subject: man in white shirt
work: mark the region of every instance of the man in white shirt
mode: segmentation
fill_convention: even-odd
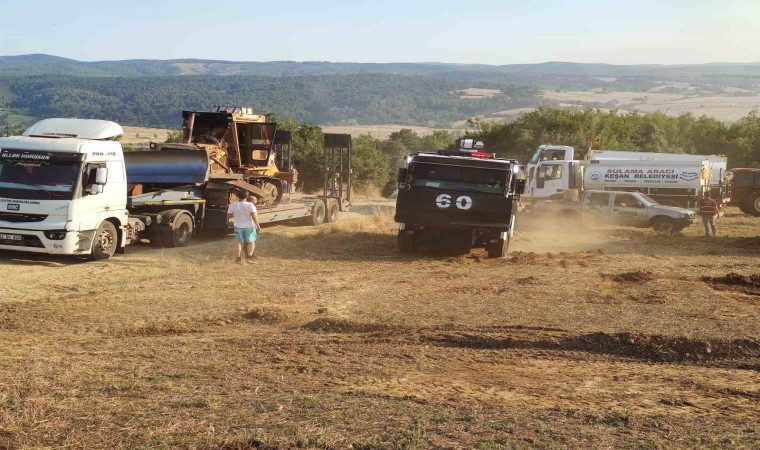
[[[246,198],[242,198],[238,201],[229,205],[227,215],[228,219],[232,219],[237,243],[237,262],[243,264],[253,262],[255,247],[255,242],[257,238],[257,234],[261,228],[258,220],[257,209],[255,205],[256,198],[250,195]],[[245,246],[245,251],[246,259],[243,259],[243,250]]]

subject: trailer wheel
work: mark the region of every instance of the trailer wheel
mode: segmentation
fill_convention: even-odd
[[[754,216],[760,216],[760,192],[756,192],[752,194],[747,198],[745,209],[746,207],[747,213]]]
[[[402,253],[409,254],[414,253],[417,249],[418,245],[417,244],[416,234],[408,233],[403,230],[399,230],[397,238],[397,244],[398,250]]]
[[[501,258],[506,257],[508,250],[509,243],[509,239],[500,239],[495,242],[489,242],[487,248],[489,258]]]
[[[653,222],[652,227],[654,231],[660,234],[670,235],[675,233],[676,228],[675,222],[671,219],[667,217],[659,217]]]
[[[334,200],[328,200],[327,207],[327,211],[325,221],[329,223],[333,223],[338,220],[339,210],[338,203]]]
[[[306,222],[308,225],[317,226],[322,224],[325,220],[326,213],[324,201],[316,201],[311,216],[306,218]]]
[[[104,221],[97,230],[93,240],[90,258],[93,260],[105,260],[110,258],[115,252],[118,245],[118,234],[115,225],[108,221]]]
[[[189,244],[192,239],[194,224],[191,216],[183,210],[170,210],[160,213],[165,221],[171,222],[170,226],[162,227],[161,232],[162,236],[163,246],[167,248],[183,247]]]

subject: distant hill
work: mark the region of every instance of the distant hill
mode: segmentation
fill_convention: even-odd
[[[318,124],[352,125],[399,124],[448,128],[476,116],[505,120],[513,119],[520,113],[542,105],[551,105],[566,108],[612,108],[630,110],[657,110],[675,114],[682,112],[712,115],[732,121],[760,103],[760,63],[721,63],[694,65],[621,65],[556,62],[505,65],[425,63],[343,63],[312,61],[242,62],[194,59],[101,61],[85,62],[43,54],[0,56],[0,109],[7,107],[13,117],[35,118],[56,116],[112,119],[126,125],[166,128],[179,126],[181,109],[204,110],[215,104],[251,105],[259,110]]]
[[[287,76],[313,76],[364,73],[472,78],[479,75],[485,79],[491,79],[495,76],[545,75],[568,76],[623,77],[645,76],[668,77],[687,77],[725,75],[732,76],[760,76],[760,63],[721,63],[690,65],[621,65],[556,62],[504,65],[429,63],[357,63],[310,61],[299,62],[289,61],[250,62],[194,59],[101,61],[87,62],[41,54],[14,56],[0,56],[0,75],[60,75],[114,77],[135,76],[226,75]]]

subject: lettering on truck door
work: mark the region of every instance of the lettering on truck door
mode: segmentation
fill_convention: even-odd
[[[646,227],[647,221],[647,213],[646,206],[640,202],[640,200],[631,194],[619,193],[615,193],[612,208],[612,217],[614,222],[623,226]]]

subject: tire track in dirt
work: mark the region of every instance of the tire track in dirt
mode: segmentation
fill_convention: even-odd
[[[612,333],[594,332],[583,334],[575,334],[559,329],[541,327],[513,326],[466,327],[448,326],[413,329],[379,324],[355,322],[343,319],[320,318],[302,325],[302,329],[325,333],[352,333],[369,334],[368,339],[375,337],[384,339],[392,338],[404,341],[437,346],[487,350],[526,349],[583,352],[628,358],[650,362],[677,362],[701,364],[708,361],[721,360],[726,364],[733,360],[740,364],[745,364],[747,360],[760,359],[760,339],[705,340],[631,333]]]

